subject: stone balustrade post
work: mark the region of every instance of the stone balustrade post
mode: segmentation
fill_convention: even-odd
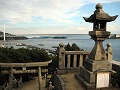
[[[77,55],[74,55],[73,66],[73,68],[76,68],[77,62]]]
[[[113,60],[112,54],[112,50],[111,43],[109,43],[108,42],[106,51],[107,55],[107,59],[110,61]]]
[[[70,55],[67,55],[67,68],[70,68]]]
[[[83,66],[83,55],[80,55],[79,66],[79,68]]]
[[[58,64],[58,68],[61,69],[65,69],[65,52],[64,45],[65,44],[61,43],[59,45],[58,57],[59,55],[58,59],[59,57],[58,61],[59,59]]]

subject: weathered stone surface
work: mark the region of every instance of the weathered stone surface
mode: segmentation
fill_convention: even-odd
[[[58,55],[59,53],[58,57],[59,55],[58,59],[59,59],[58,65],[59,64],[58,66],[60,66],[57,68],[61,69],[65,69],[65,52],[64,45],[65,44],[61,43],[59,45],[59,50]]]
[[[43,62],[38,62],[24,63],[1,63],[0,61],[0,67],[35,67],[42,66],[46,66],[53,61],[51,60]]]
[[[101,60],[99,61],[92,60],[88,59],[86,59],[84,63],[84,67],[88,70],[94,72],[99,69],[106,69],[104,68],[108,69],[111,69],[112,65],[108,60],[102,61]]]
[[[83,67],[85,66],[81,67],[81,70],[85,71],[83,72],[83,76],[86,81],[91,84],[94,84],[95,82],[95,73],[90,71],[85,68]],[[82,77],[81,73],[80,74]]]
[[[96,81],[96,71],[100,70],[100,72],[110,72],[110,71],[112,68],[112,64],[108,61],[105,50],[104,50],[102,42],[107,38],[109,37],[110,33],[111,32],[106,31],[106,23],[112,21],[113,21],[118,17],[116,16],[111,16],[106,13],[102,10],[102,6],[99,2],[96,6],[96,10],[94,11],[94,15],[93,13],[89,18],[85,18],[84,16],[84,20],[87,22],[92,22],[93,24],[93,31],[90,31],[89,34],[91,37],[95,42],[95,44],[88,58],[84,62],[84,67],[83,65],[80,69],[80,76],[77,75],[77,79],[78,78],[80,82],[82,82],[85,87],[89,90],[91,89],[95,89]]]

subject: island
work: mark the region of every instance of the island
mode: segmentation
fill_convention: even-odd
[[[53,37],[53,39],[67,39],[67,37],[63,37],[62,35],[61,37],[55,36],[57,37]]]

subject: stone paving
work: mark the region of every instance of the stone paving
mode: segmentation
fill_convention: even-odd
[[[60,75],[60,76],[64,82],[65,84],[65,90],[85,90],[82,86],[74,77],[74,73],[66,73],[68,74]]]
[[[64,81],[65,85],[65,90],[87,90],[74,78],[74,74],[76,73],[69,73],[61,75],[60,74],[60,78]],[[24,81],[23,86],[22,90],[38,90],[38,79],[36,76],[35,80],[31,80],[30,82],[25,82]],[[120,90],[120,88],[118,87],[112,87],[108,89],[98,89],[101,90]],[[45,80],[42,80],[42,85],[43,83],[42,88],[42,90],[49,90],[45,88]]]
[[[74,78],[74,74],[76,73],[66,73],[68,74],[60,75],[60,76],[63,81],[64,81],[65,85],[65,90],[87,90]],[[96,89],[99,90],[120,90],[120,89],[117,85],[116,87],[112,87],[104,89]]]
[[[28,82],[24,82],[23,85],[23,86],[22,90],[39,90],[38,82],[38,78],[36,77],[35,79]],[[42,90],[47,90],[45,87],[45,80],[42,80]]]

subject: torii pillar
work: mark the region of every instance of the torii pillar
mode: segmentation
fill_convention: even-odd
[[[104,49],[102,43],[105,39],[109,37],[110,33],[111,32],[106,31],[106,23],[109,22],[113,21],[117,18],[117,14],[116,16],[110,16],[102,10],[102,4],[98,3],[96,6],[96,11],[95,9],[94,14],[92,14],[89,18],[83,17],[86,22],[94,23],[93,24],[93,31],[89,31],[89,34],[91,37],[95,42],[95,44],[88,58],[84,62],[84,67],[83,65],[80,69],[80,74],[79,79],[80,77],[80,82],[82,82],[82,83],[88,90],[93,89],[91,90],[95,89],[96,83],[96,72],[101,71],[99,72],[103,71],[104,73],[104,71],[108,72],[111,71],[112,65],[109,61],[110,60],[107,60],[106,54]]]

